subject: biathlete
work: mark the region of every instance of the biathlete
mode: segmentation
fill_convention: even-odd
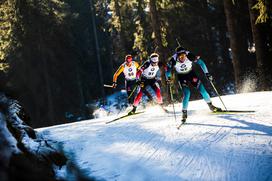
[[[157,78],[157,74],[159,70],[159,64],[158,66],[159,60],[159,55],[156,53],[152,53],[150,56],[149,60],[146,61],[140,68],[137,72],[137,81],[139,85],[139,88],[136,96],[133,103],[133,109],[128,113],[130,114],[134,114],[138,105],[140,103],[143,93],[143,89],[144,91],[146,87],[149,86],[155,91],[157,99],[157,103],[161,105],[163,103],[161,94],[161,90],[158,81],[159,81]]]
[[[123,73],[125,77],[125,86],[128,98],[128,103],[131,104],[132,104],[135,96],[132,95],[130,95],[134,93],[132,92],[134,89],[136,85],[136,74],[138,70],[139,66],[139,64],[135,61],[133,61],[133,59],[132,55],[129,54],[125,56],[125,62],[120,65],[120,66],[115,73],[113,77],[113,82],[112,87],[115,88],[117,87],[117,80],[119,75],[123,72]],[[152,100],[152,96],[145,90],[143,90],[150,100]]]
[[[190,90],[189,85],[191,85],[197,89],[200,93],[205,101],[208,105],[211,111],[215,112],[220,111],[222,111],[222,109],[214,106],[211,101],[210,96],[206,90],[198,75],[193,67],[196,66],[200,65],[200,66],[205,74],[206,74],[207,78],[211,80],[212,78],[208,71],[208,70],[204,62],[200,59],[199,58],[194,61],[189,60],[187,57],[188,51],[181,47],[176,48],[176,52],[171,58],[167,65],[167,70],[166,74],[168,79],[167,82],[170,83],[171,81],[171,71],[173,70],[176,72],[179,84],[182,89],[183,94],[182,107],[182,121],[184,124],[187,118],[187,111],[191,93]],[[194,65],[194,64],[198,64],[199,65]]]

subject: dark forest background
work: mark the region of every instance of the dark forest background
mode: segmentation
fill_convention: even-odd
[[[174,52],[178,39],[182,46],[200,56],[204,59],[221,93],[242,92],[245,86],[251,86],[254,91],[272,90],[272,5],[271,0],[148,0],[27,0],[0,0],[0,7],[0,90],[19,100],[31,117],[30,125],[36,127],[52,125],[74,121],[91,117],[91,108],[85,105],[98,100],[114,92],[103,88],[103,84],[111,84],[113,73],[124,60],[125,54],[132,54],[135,60],[141,63],[156,49],[164,63]],[[119,88],[122,88],[123,80],[119,79]]]

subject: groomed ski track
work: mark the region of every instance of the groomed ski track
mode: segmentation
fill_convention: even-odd
[[[184,180],[210,181],[227,180],[231,181],[238,180],[249,181],[254,180],[258,181],[267,180],[272,180],[272,92],[257,92],[251,93],[223,96],[222,98],[226,105],[229,109],[250,110],[256,110],[255,113],[224,114],[220,115],[210,113],[207,104],[202,100],[190,102],[187,123],[178,130],[176,127],[179,123],[174,120],[174,115],[165,113],[158,107],[151,107],[146,109],[145,113],[129,117],[109,124],[104,123],[117,117],[112,116],[40,129],[36,130],[45,136],[62,143],[67,156],[76,161],[77,165],[89,176],[101,180],[144,181],[155,180],[153,181]],[[181,120],[181,104],[176,104],[177,119]],[[221,106],[218,98],[213,98],[213,103],[217,106]],[[172,105],[166,108],[172,112]]]

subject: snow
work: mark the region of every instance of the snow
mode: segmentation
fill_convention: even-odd
[[[190,102],[187,123],[178,130],[176,127],[178,123],[174,118],[173,114],[164,113],[159,107],[155,106],[147,108],[144,113],[129,117],[109,124],[104,123],[117,117],[115,116],[109,116],[96,119],[56,126],[38,129],[41,134],[62,143],[64,150],[88,176],[103,180],[139,181],[146,180],[201,180],[205,181],[230,180],[244,180],[248,181],[253,180],[272,180],[272,115],[271,111],[272,105],[272,91],[222,96],[224,102],[228,109],[251,110],[255,110],[255,113],[223,114],[214,114],[209,112],[208,107],[203,100],[195,101]],[[177,118],[181,120],[181,103],[175,104],[177,114]],[[212,98],[214,105],[222,107],[218,98]],[[172,105],[166,108],[172,112]]]

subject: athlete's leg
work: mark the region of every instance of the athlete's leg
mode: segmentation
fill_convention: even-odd
[[[146,89],[145,87],[143,90],[142,88],[143,93],[148,97],[149,101],[153,101],[153,97],[152,96]]]
[[[155,91],[157,99],[157,103],[160,104],[162,104],[163,103],[161,94],[161,90],[159,85],[157,81],[155,81],[151,84],[151,88]]]
[[[182,87],[183,96],[182,103],[182,110],[187,110],[188,109],[189,99],[190,101],[190,97],[191,91],[190,93],[190,88],[187,86],[182,85],[181,87]]]
[[[143,94],[141,86],[138,90],[137,94],[134,100],[133,106],[137,107],[139,103],[141,100]]]
[[[211,103],[210,95],[209,95],[204,86],[201,82],[197,88],[201,94],[203,98],[206,102],[207,103]]]
[[[222,109],[213,105],[211,101],[210,97],[203,84],[201,82],[198,87],[198,89],[200,92],[203,98],[206,102],[208,105],[210,110],[214,112],[221,111],[222,111]]]
[[[128,98],[128,102],[129,104],[133,104],[133,101],[135,97],[135,93],[132,92],[134,89],[136,85],[136,81],[134,80],[129,80],[131,81],[126,81],[126,89]],[[131,95],[132,94],[134,95]]]

